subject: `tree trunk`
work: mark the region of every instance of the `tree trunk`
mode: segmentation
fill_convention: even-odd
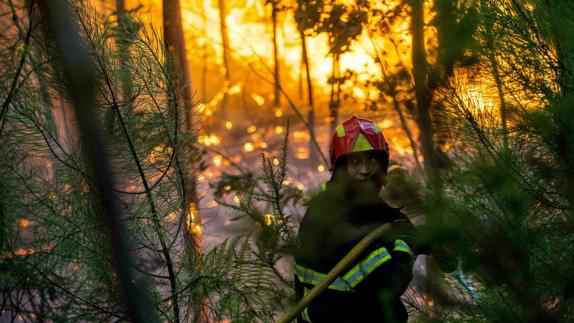
[[[120,32],[120,37],[117,42],[119,48],[121,71],[121,78],[123,103],[131,108],[132,85],[131,78],[128,67],[129,55],[129,48],[131,41],[131,36],[128,32],[131,22],[126,14],[126,12],[124,0],[116,0],[116,12],[118,19],[118,28]]]
[[[184,124],[182,129],[188,138],[193,132],[191,80],[185,45],[181,16],[180,4],[179,0],[163,0],[164,41],[172,62],[177,66],[177,83],[182,104],[178,104],[181,111],[180,115],[175,117],[180,118],[183,113]],[[182,176],[185,206],[183,213],[186,218],[183,223],[187,224],[184,237],[186,241],[190,254],[198,257],[201,253],[201,232],[192,230],[195,225],[201,225],[201,218],[199,212],[199,199],[197,193],[197,183],[195,175],[195,170],[189,161],[181,161],[178,156],[176,162],[181,171],[185,171],[180,175]],[[207,322],[207,308],[205,305],[205,300],[198,300],[200,301],[192,306],[195,314],[196,321],[203,322]],[[193,143],[186,143],[190,145]]]
[[[309,161],[311,165],[315,165],[318,161],[318,157],[315,145],[313,143],[315,140],[315,107],[314,102],[312,82],[310,73],[310,69],[306,44],[306,37],[303,31],[300,29],[300,35],[302,43],[302,60],[305,70],[307,89],[308,100],[309,108],[309,112],[307,116],[307,121],[309,128],[309,133],[310,137],[309,144]]]
[[[421,148],[424,158],[424,165],[431,187],[436,195],[440,196],[441,187],[441,183],[438,170],[438,162],[433,137],[433,132],[431,114],[432,92],[428,83],[428,67],[425,48],[424,37],[424,0],[410,0],[411,10],[412,53],[413,74],[417,111],[417,116],[416,120],[419,127],[420,135]]]
[[[138,322],[151,322],[155,321],[151,303],[144,289],[134,281],[132,256],[127,239],[129,235],[125,228],[124,220],[114,192],[113,171],[101,133],[95,105],[95,91],[96,79],[92,61],[82,45],[83,41],[76,27],[75,16],[62,1],[40,1],[39,6],[46,16],[48,35],[54,40],[59,60],[54,66],[60,69],[75,111],[85,162],[92,173],[96,183],[97,194],[104,222],[104,236],[109,237],[109,247],[112,252],[112,258],[118,285],[127,311],[127,320]]]
[[[121,76],[120,76],[122,88],[121,92],[122,96],[121,105],[131,105],[130,102],[132,94],[132,85],[128,67],[129,51],[130,40],[128,35],[129,21],[128,17],[126,15],[126,10],[124,0],[116,0],[116,15],[118,20],[118,24],[117,28],[119,36],[116,41],[118,47],[121,70]],[[104,116],[105,122],[105,129],[109,134],[113,134],[115,119],[115,114],[113,109],[107,109]]]
[[[208,47],[207,41],[204,41],[202,45],[202,63],[201,86],[201,102],[205,104],[207,101],[207,88],[208,58],[207,60],[208,55],[207,51]],[[201,1],[202,5],[202,34],[207,36],[207,21],[206,10],[204,1]]]
[[[330,110],[330,118],[331,122],[330,127],[330,134],[334,133],[338,123],[338,114],[339,102],[340,94],[339,96],[340,85],[338,84],[339,70],[339,54],[333,54],[332,71],[332,82],[331,87],[330,102],[329,106]]]
[[[495,49],[495,43],[494,36],[492,28],[493,28],[492,19],[491,17],[487,17],[484,23],[485,27],[486,49],[486,55],[490,64],[490,68],[495,81],[498,93],[501,122],[503,133],[504,148],[508,148],[508,141],[507,118],[506,105],[505,101],[502,81],[500,73],[494,51]],[[481,2],[481,6],[484,10],[487,6],[486,2],[483,0]]]
[[[278,52],[277,35],[277,0],[271,0],[272,10],[272,17],[273,39],[272,37],[273,45],[274,71],[274,107],[280,107],[280,85],[279,62]]]
[[[229,61],[229,42],[227,26],[226,21],[226,9],[224,0],[218,0],[220,19],[220,28],[222,41],[223,53],[223,61],[225,73],[225,77],[223,89],[223,97],[221,105],[221,112],[223,117],[225,117],[228,100],[228,90],[230,86],[230,78],[231,80]]]
[[[428,69],[424,39],[424,0],[410,0],[411,12],[411,18],[410,27],[412,35],[412,54],[413,74],[417,112],[417,116],[416,120],[418,125],[420,134],[419,137],[424,160],[424,166],[434,197],[437,202],[440,198],[442,190],[439,174],[438,163],[434,144],[432,123],[430,110],[432,101],[432,92],[428,83]],[[429,315],[432,319],[434,315],[431,309],[430,303],[433,291],[433,284],[434,262],[431,256],[426,257],[426,273],[425,288],[427,295],[427,303],[429,310]],[[428,223],[433,219],[426,218]]]
[[[394,93],[392,97],[393,101],[393,105],[395,110],[399,116],[400,121],[403,129],[409,140],[411,147],[413,151],[413,156],[416,165],[419,170],[422,170],[419,157],[417,144],[411,131],[408,125],[407,121],[401,108],[400,103],[395,94]]]

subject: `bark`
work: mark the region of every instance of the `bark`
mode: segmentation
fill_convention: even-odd
[[[130,101],[132,94],[132,84],[128,66],[129,54],[129,46],[130,42],[128,38],[128,28],[129,21],[126,12],[124,0],[116,0],[116,14],[118,21],[118,25],[117,27],[119,35],[116,41],[119,53],[119,60],[121,68],[121,77],[120,75],[122,90],[122,105],[130,105],[131,107]],[[108,133],[113,135],[115,121],[115,113],[111,108],[105,111],[105,128]]]
[[[331,123],[330,126],[330,132],[334,133],[338,123],[338,110],[340,102],[340,94],[339,96],[340,85],[337,80],[339,76],[339,54],[333,54],[332,76],[332,80],[330,98],[330,103],[329,103]]]
[[[300,35],[302,43],[302,59],[305,70],[307,89],[308,103],[310,108],[309,112],[307,116],[307,121],[310,138],[309,145],[309,160],[312,166],[317,163],[318,157],[316,149],[313,143],[315,140],[315,106],[314,102],[312,82],[310,72],[310,68],[306,43],[306,36],[302,30],[300,30]]]
[[[188,138],[193,132],[193,124],[191,107],[192,105],[192,94],[191,79],[186,52],[183,28],[182,24],[180,4],[179,0],[163,0],[163,7],[164,41],[171,60],[177,67],[177,83],[180,94],[181,102],[175,104],[181,108],[177,118],[183,117],[184,122],[182,126],[182,131]],[[185,204],[184,212],[185,220],[183,223],[201,224],[201,219],[199,212],[199,198],[197,192],[197,181],[195,175],[195,170],[189,161],[182,160],[179,153],[176,162],[180,171],[183,183],[183,192]],[[199,233],[194,233],[188,225],[184,233],[184,237],[190,254],[196,257],[200,256],[201,252],[201,237]],[[195,321],[203,322],[207,322],[207,310],[204,300],[200,300],[197,304],[192,305],[195,315]],[[173,149],[179,149],[177,146]]]
[[[225,72],[224,87],[223,89],[224,93],[221,105],[221,111],[224,117],[226,113],[226,109],[228,101],[228,89],[230,85],[230,78],[231,80],[229,61],[229,40],[227,27],[226,20],[226,9],[224,0],[218,0],[220,19],[220,28],[222,41],[223,53],[223,61]]]
[[[431,115],[432,92],[428,83],[428,66],[425,48],[424,37],[424,0],[410,0],[411,10],[412,53],[413,74],[417,112],[416,120],[420,131],[419,139],[421,144],[421,148],[424,158],[424,165],[431,187],[436,195],[440,197],[441,185],[438,162],[433,136],[433,131]]]
[[[271,0],[272,10],[272,19],[273,35],[272,39],[273,43],[274,72],[274,107],[280,107],[280,86],[279,63],[279,59],[277,39],[277,14],[278,10],[277,5],[277,0]]]
[[[207,48],[208,50],[208,45],[207,41],[204,41],[202,47],[202,63],[201,86],[201,100],[203,103],[207,103],[207,85],[208,61],[207,59],[208,55]],[[200,1],[202,2],[202,34],[207,36],[207,21],[206,10],[204,1]]]
[[[129,105],[131,108],[132,84],[128,66],[129,58],[129,47],[131,42],[128,30],[130,22],[127,15],[124,0],[116,0],[116,13],[118,17],[118,26],[121,36],[118,42],[121,71],[122,96],[124,105]]]
[[[420,134],[419,138],[424,159],[424,166],[435,200],[439,200],[442,193],[442,187],[439,175],[438,162],[434,144],[431,114],[432,92],[428,82],[428,67],[424,39],[424,0],[410,0],[411,12],[411,16],[410,27],[412,35],[412,54],[413,74],[417,112],[417,116],[416,120],[418,125]],[[434,264],[433,257],[426,257],[426,273],[425,288],[429,301],[433,293],[433,286]],[[433,315],[429,305],[429,315],[432,319]]]
[[[413,151],[413,157],[418,168],[422,171],[422,166],[421,166],[419,157],[417,144],[412,133],[402,110],[400,106],[400,103],[395,94],[393,96],[393,106],[398,115],[403,129],[409,140],[411,147]]]

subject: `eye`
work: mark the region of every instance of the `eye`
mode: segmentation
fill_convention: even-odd
[[[350,159],[352,160],[350,161],[352,165],[358,165],[360,162],[359,158],[354,157]]]

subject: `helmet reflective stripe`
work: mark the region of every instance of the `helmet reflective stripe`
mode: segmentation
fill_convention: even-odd
[[[334,282],[330,284],[328,288],[333,290],[349,292],[362,281],[372,272],[386,262],[391,259],[391,257],[386,248],[382,247],[372,252],[362,261],[349,270],[342,278],[338,277]],[[303,283],[314,285],[318,284],[324,279],[325,275],[311,269],[295,264],[295,273],[298,279]]]
[[[355,152],[366,151],[375,149],[373,147],[367,140],[363,135],[364,134],[359,134],[359,135],[354,146],[352,151]]]
[[[336,128],[336,132],[338,137],[344,137],[345,135],[345,130],[342,124],[339,124]]]

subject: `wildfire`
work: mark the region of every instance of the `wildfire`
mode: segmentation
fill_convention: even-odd
[[[200,236],[202,234],[203,230],[203,229],[200,223],[197,223],[196,216],[197,213],[197,209],[194,203],[189,203],[188,211],[188,215],[186,218],[186,222],[187,228],[192,234],[196,236]]]
[[[223,157],[219,155],[217,155],[213,157],[213,162],[214,166],[218,168],[221,167],[222,163]]]
[[[283,133],[284,132],[284,128],[281,126],[276,126],[275,129],[275,133],[278,134],[278,135]]]
[[[252,126],[249,126],[246,130],[248,134],[253,134],[257,131],[257,127],[254,125],[250,125]]]
[[[198,142],[199,143],[206,146],[216,146],[220,144],[221,142],[221,138],[215,134],[210,134],[208,135],[200,135],[197,140]]]
[[[264,217],[264,221],[265,225],[269,226],[273,224],[275,218],[274,215],[270,214],[265,214]]]
[[[250,152],[254,151],[255,148],[254,147],[253,143],[249,142],[246,142],[243,147],[246,152]]]
[[[18,226],[23,229],[29,227],[33,222],[31,220],[25,219],[20,219],[18,222]]]

